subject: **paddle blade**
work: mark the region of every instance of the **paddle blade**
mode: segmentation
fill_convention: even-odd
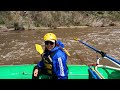
[[[37,44],[35,44],[36,50],[41,54],[43,54],[43,49],[41,45]]]
[[[74,40],[78,41],[79,39],[78,38],[74,38]]]

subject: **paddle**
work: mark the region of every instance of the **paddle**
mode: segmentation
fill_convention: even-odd
[[[100,54],[101,54],[102,57],[105,57],[120,67],[120,62],[114,58],[108,55],[104,52],[100,50],[98,50],[95,48],[84,42],[83,42],[80,40],[76,38],[73,38],[77,41],[78,41],[86,46]]]
[[[43,50],[42,46],[38,44],[35,44],[36,50],[42,55],[44,51]],[[69,57],[70,55],[66,49],[61,47],[61,46],[57,44],[64,52],[65,50],[65,52]]]
[[[60,48],[69,56],[70,56],[69,52],[64,48],[57,44],[59,47]]]
[[[69,56],[70,56],[69,52],[65,49],[64,44],[59,40],[58,39],[56,45],[61,49]]]
[[[37,44],[35,44],[36,49],[42,56],[43,52],[43,49],[41,45]]]
[[[70,56],[69,52],[64,48],[62,48],[68,56]]]

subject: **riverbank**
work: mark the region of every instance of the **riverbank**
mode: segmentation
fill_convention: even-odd
[[[14,28],[16,30],[23,30],[40,29],[48,29],[65,28],[80,28],[84,26],[95,27],[103,27],[116,26],[120,26],[120,11],[1,11],[0,14],[0,25],[3,27],[0,27],[0,29],[9,29]]]

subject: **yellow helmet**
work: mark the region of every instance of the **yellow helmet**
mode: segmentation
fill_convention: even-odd
[[[57,38],[55,34],[51,33],[48,33],[44,35],[44,41],[53,40],[57,40]]]

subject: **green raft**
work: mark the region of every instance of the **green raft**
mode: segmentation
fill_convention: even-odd
[[[79,65],[68,65],[69,72],[68,77],[68,79],[120,79],[120,69],[118,68],[107,66],[99,65],[95,66]],[[0,79],[32,79],[32,71],[35,65],[36,64],[25,64],[21,65],[1,65],[0,68]],[[41,75],[39,79],[48,79],[48,77],[44,75]]]
[[[32,79],[32,72],[35,65],[36,64],[27,64],[23,65],[4,65],[0,66],[0,79]],[[88,70],[88,66],[84,65],[68,65],[69,71],[69,77],[68,75],[69,79],[88,79],[89,77]],[[42,75],[41,74],[40,79],[46,79],[48,78],[44,75]]]

